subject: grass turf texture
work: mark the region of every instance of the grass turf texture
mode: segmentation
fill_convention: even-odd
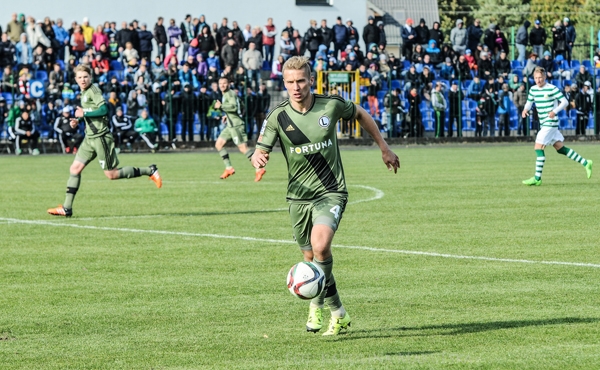
[[[563,369],[600,367],[600,336],[599,285],[600,267],[464,259],[347,248],[358,247],[535,261],[555,261],[600,264],[597,227],[600,213],[597,203],[600,175],[587,180],[582,166],[548,149],[542,187],[528,188],[520,183],[534,172],[535,156],[532,146],[494,145],[396,148],[403,166],[395,177],[386,170],[376,150],[342,150],[351,201],[371,199],[375,192],[357,185],[375,187],[386,194],[381,199],[349,205],[334,241],[335,273],[342,299],[354,320],[348,334],[328,339],[303,331],[309,304],[292,297],[284,286],[287,270],[302,257],[293,242],[284,200],[287,171],[281,153],[274,153],[262,183],[253,183],[253,170],[239,152],[231,155],[237,174],[226,180],[218,180],[223,165],[216,153],[153,155],[120,155],[121,164],[138,165],[157,163],[165,182],[161,190],[145,178],[109,182],[95,162],[84,172],[72,219],[52,218],[44,210],[62,202],[71,156],[3,157],[0,226],[0,362],[2,369],[47,369],[338,368],[342,369],[393,368]],[[576,144],[572,147],[585,157],[600,160],[600,146]],[[40,220],[51,224],[10,223],[9,219]],[[270,241],[229,239],[197,234],[258,238]],[[171,234],[144,233],[139,230],[167,231]],[[60,227],[56,225],[78,225],[91,228]]]

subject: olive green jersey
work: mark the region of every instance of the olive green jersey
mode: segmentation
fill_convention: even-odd
[[[229,127],[244,125],[244,122],[241,117],[241,109],[240,102],[237,96],[234,91],[230,90],[223,93],[221,108],[220,108],[226,115],[227,119],[227,123]]]
[[[314,94],[313,103],[309,110],[303,114],[293,109],[288,99],[284,101],[271,111],[263,123],[256,147],[269,153],[279,139],[280,144],[288,166],[288,186],[287,197],[288,201],[307,201],[317,199],[328,193],[342,193],[347,194],[347,190],[337,140],[337,123],[340,119],[347,120],[354,119],[356,112],[356,106],[351,101],[347,101],[336,95],[327,96]]]
[[[93,84],[81,93],[81,102],[84,113],[95,111],[105,104],[105,101],[100,88]],[[107,115],[100,117],[84,117],[85,125],[85,133],[86,137],[93,138],[101,136],[109,132],[109,123]]]

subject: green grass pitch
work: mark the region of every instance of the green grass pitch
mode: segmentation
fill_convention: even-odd
[[[109,182],[95,162],[84,171],[71,220],[46,215],[45,210],[62,202],[72,156],[0,157],[0,369],[524,369],[600,369],[600,335],[599,172],[588,181],[582,166],[548,149],[542,187],[524,187],[520,181],[534,175],[535,155],[532,145],[395,147],[403,165],[396,176],[386,170],[376,149],[341,149],[351,198],[334,241],[335,274],[341,297],[354,321],[348,333],[331,339],[304,332],[308,304],[291,296],[285,287],[286,271],[302,257],[292,240],[285,200],[287,170],[281,153],[274,153],[262,183],[253,183],[253,170],[241,154],[230,152],[237,174],[224,181],[218,178],[224,167],[217,153],[121,154],[121,164],[142,166],[157,162],[165,183],[161,190],[146,178]],[[567,143],[585,157],[600,161],[600,145]]]

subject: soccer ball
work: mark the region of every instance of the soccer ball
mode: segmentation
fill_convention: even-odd
[[[301,299],[308,300],[317,296],[323,292],[326,282],[324,272],[316,265],[310,262],[299,262],[291,268],[287,276],[287,286],[291,294]]]

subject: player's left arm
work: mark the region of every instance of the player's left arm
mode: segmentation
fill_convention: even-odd
[[[398,157],[389,147],[383,138],[373,118],[361,107],[355,104],[356,110],[355,116],[362,128],[366,130],[378,145],[382,153],[382,159],[390,171],[393,170],[395,174],[400,167],[400,162]]]
[[[557,114],[568,106],[568,102],[567,100],[557,87],[554,93],[554,98],[559,101],[559,103],[557,107],[552,110],[549,114],[549,118],[554,118]]]

